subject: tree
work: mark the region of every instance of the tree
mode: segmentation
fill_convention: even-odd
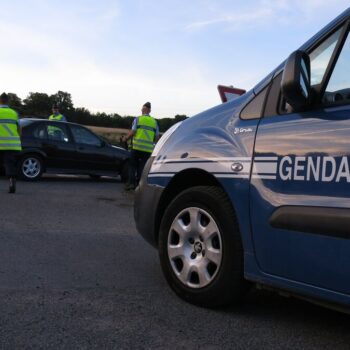
[[[175,124],[188,118],[186,115],[177,115],[173,118],[167,118],[157,119],[158,123],[160,131],[160,132],[164,132],[169,129],[169,128]]]
[[[161,119],[157,119],[157,120],[159,127],[160,132],[164,132],[171,127],[174,123],[173,124],[174,119],[170,118],[163,118]]]
[[[50,98],[52,102],[52,104],[56,104],[58,105],[60,110],[63,114],[68,113],[74,111],[74,106],[72,100],[71,94],[67,92],[62,91],[58,91],[57,93],[50,96]]]
[[[24,112],[26,114],[30,116],[45,117],[46,117],[51,113],[52,105],[52,101],[48,94],[44,93],[30,92],[27,98],[23,101],[25,105]]]
[[[12,93],[8,93],[9,102],[8,103],[10,108],[12,108],[20,114],[24,113],[23,112],[23,107],[22,100],[16,95],[18,94]]]
[[[188,118],[186,115],[175,115],[174,120],[175,118],[175,123],[182,121]]]
[[[15,94],[10,94],[11,106],[21,114],[27,116],[47,118],[51,113],[53,103],[59,105],[60,112],[66,116],[68,121],[86,125],[130,129],[134,118],[133,116],[121,116],[116,113],[112,114],[100,113],[91,113],[87,108],[75,108],[72,101],[72,97],[70,93],[62,91],[58,91],[58,92],[50,96],[46,93],[30,92],[26,99],[22,100]],[[168,118],[158,119],[159,131],[164,132],[176,123],[186,119],[187,115],[177,115],[173,118]]]

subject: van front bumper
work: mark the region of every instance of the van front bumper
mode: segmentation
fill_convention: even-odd
[[[164,188],[160,186],[148,184],[147,179],[154,157],[151,157],[147,162],[143,171],[143,173],[138,186],[135,191],[134,214],[136,225],[138,231],[148,243],[155,247],[158,247],[158,237],[157,212],[158,207]]]

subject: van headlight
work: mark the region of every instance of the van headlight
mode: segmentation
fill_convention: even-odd
[[[157,143],[153,151],[152,156],[153,157],[157,157],[159,153],[163,146],[169,138],[181,124],[182,122],[182,121],[175,124],[170,128],[162,135],[160,139]]]

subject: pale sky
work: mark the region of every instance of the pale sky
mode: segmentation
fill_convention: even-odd
[[[85,107],[94,112],[114,112],[124,115],[137,115],[143,103],[149,100],[152,104],[152,115],[159,118],[183,114],[191,116],[221,102],[216,88],[218,84],[229,85],[247,89],[252,87],[309,38],[349,6],[348,0],[247,0],[243,1],[225,0],[163,0],[94,0],[46,0],[0,0],[1,8],[0,32],[2,37],[2,46],[0,59],[2,91],[17,93],[23,99],[30,92],[44,92],[51,94],[61,90],[71,93],[75,107]]]

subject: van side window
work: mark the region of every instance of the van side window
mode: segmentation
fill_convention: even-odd
[[[270,89],[265,108],[264,115],[267,116],[271,116],[278,115],[279,113],[279,103],[280,99],[281,89],[282,71],[274,78]]]
[[[339,29],[324,41],[309,54],[310,58],[311,68],[311,85],[313,86],[317,85],[321,83],[325,74],[331,58],[336,46],[343,28],[343,26]]]
[[[240,118],[245,120],[256,119],[260,118],[262,114],[264,104],[266,95],[268,90],[268,86],[263,89],[253,100],[249,102],[245,108],[241,111]]]
[[[323,104],[344,103],[350,103],[350,38],[349,34],[346,40],[335,66],[329,81],[323,97]]]

